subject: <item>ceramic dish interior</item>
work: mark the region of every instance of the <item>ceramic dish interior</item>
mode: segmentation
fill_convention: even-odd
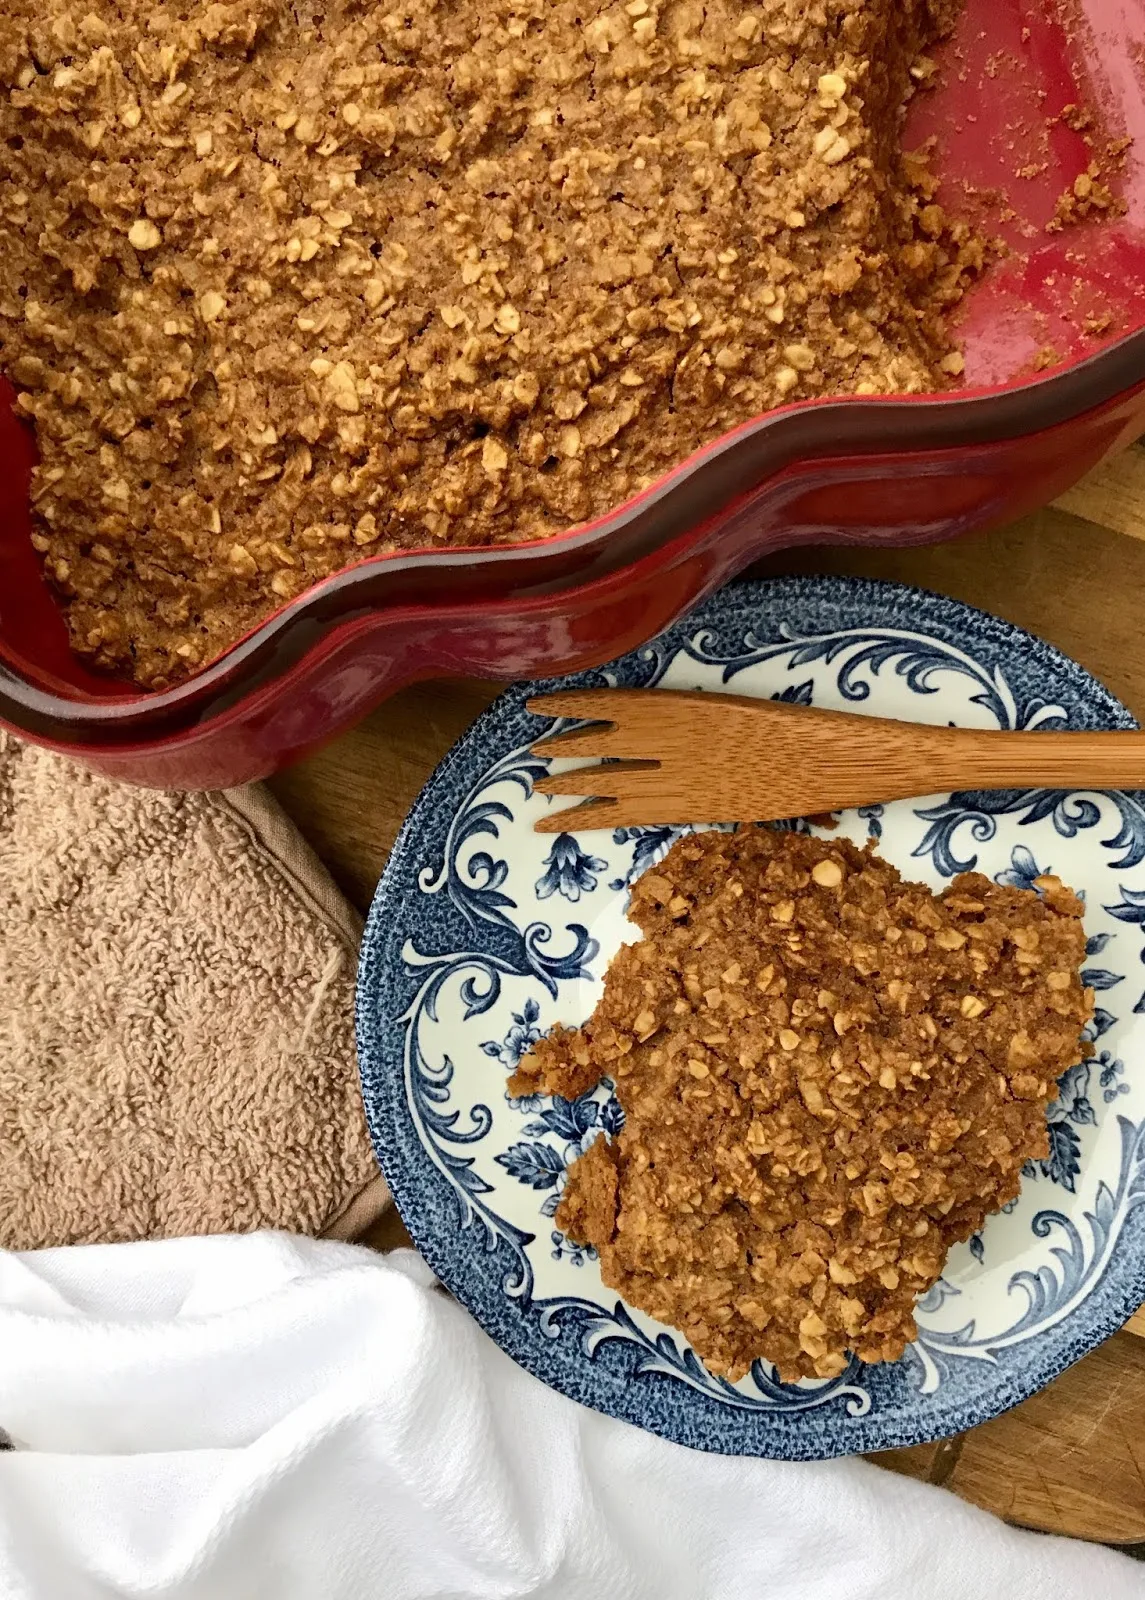
[[[594,1251],[574,1246],[553,1223],[568,1165],[593,1139],[615,1133],[623,1116],[607,1082],[575,1101],[509,1098],[505,1081],[525,1049],[553,1023],[577,1024],[590,1014],[612,954],[637,932],[625,919],[627,886],[682,830],[654,828],[540,837],[531,823],[551,801],[532,794],[533,780],[549,766],[526,748],[547,726],[523,709],[536,684],[511,689],[469,731],[430,780],[397,841],[370,915],[358,979],[358,1038],[364,1097],[375,1146],[411,1235],[444,1282],[516,1361],[573,1398],[688,1445],[725,1452],[805,1459],[888,1448],[947,1436],[980,1423],[1026,1397],[1120,1326],[1145,1298],[1145,1070],[1145,975],[1140,967],[1145,909],[1145,797],[1136,794],[958,793],[840,814],[841,833],[859,843],[870,837],[903,874],[937,887],[970,866],[1015,886],[1051,869],[1086,896],[1087,981],[1098,993],[1084,1062],[1067,1072],[1050,1112],[1050,1156],[1025,1172],[1020,1199],[949,1256],[941,1279],[919,1304],[919,1339],[896,1364],[850,1367],[835,1380],[783,1385],[764,1361],[736,1385],[710,1376],[679,1333],[628,1307],[602,1284]],[[721,690],[932,723],[1006,729],[1132,727],[1130,714],[1078,665],[1016,628],[948,600],[890,585],[813,578],[731,586],[650,645],[577,682]]]
[[[907,143],[935,135],[945,201],[1004,239],[1010,251],[966,301],[960,332],[966,347],[967,389],[949,397],[811,402],[779,411],[698,453],[642,496],[595,524],[530,544],[460,552],[426,551],[377,558],[317,585],[183,685],[150,695],[94,675],[69,651],[65,626],[29,543],[28,482],[32,448],[0,394],[0,718],[34,738],[73,750],[121,777],[184,786],[231,783],[264,774],[345,726],[402,681],[452,669],[504,677],[567,670],[605,659],[670,622],[682,609],[766,550],[808,539],[912,541],[940,538],[1021,513],[1059,493],[1107,451],[1145,428],[1145,105],[1139,44],[1145,24],[1145,0],[968,0],[957,35],[943,53],[935,90],[915,100]],[[1093,109],[1105,134],[1135,138],[1115,179],[1125,214],[1046,233],[1056,202],[1094,155],[1087,135],[1057,115],[1070,103]],[[1039,382],[1032,376],[1039,351],[1061,367]]]

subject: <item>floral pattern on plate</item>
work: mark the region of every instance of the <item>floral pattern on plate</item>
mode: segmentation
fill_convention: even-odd
[[[577,1100],[510,1096],[505,1083],[521,1054],[553,1023],[579,1024],[593,1009],[611,955],[637,932],[624,916],[628,885],[686,829],[652,828],[537,836],[531,824],[553,802],[532,792],[535,779],[554,765],[528,748],[550,725],[525,711],[524,699],[555,684],[517,686],[499,699],[449,754],[416,803],[385,870],[364,940],[357,1006],[364,1098],[376,1148],[411,1233],[444,1282],[512,1356],[541,1378],[587,1404],[699,1448],[802,1459],[886,1448],[959,1432],[1018,1402],[1114,1330],[1145,1298],[1141,1200],[1145,1197],[1145,971],[1145,804],[1138,794],[966,791],[840,813],[835,825],[858,843],[869,837],[900,870],[935,887],[971,867],[1021,887],[1052,869],[1086,897],[1087,981],[1098,993],[1086,1059],[1066,1073],[1050,1115],[1050,1154],[1027,1169],[1020,1198],[949,1256],[943,1276],[919,1304],[919,1338],[900,1362],[869,1368],[854,1360],[838,1378],[784,1385],[762,1360],[736,1385],[709,1375],[679,1333],[624,1305],[601,1282],[595,1253],[566,1240],[553,1223],[568,1166],[593,1140],[616,1133],[624,1116],[607,1080]],[[1129,714],[1079,666],[1017,629],[948,600],[891,585],[811,578],[731,586],[642,650],[572,681],[582,684],[721,690],[923,722],[990,728],[1133,727]]]

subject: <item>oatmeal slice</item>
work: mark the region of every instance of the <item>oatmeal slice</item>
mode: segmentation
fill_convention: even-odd
[[[851,843],[755,827],[686,837],[633,886],[630,915],[645,935],[613,958],[597,1010],[583,1029],[555,1029],[520,1063],[511,1090],[577,1096],[604,1074],[613,1079],[627,1121],[611,1145],[600,1138],[572,1168],[556,1222],[574,1239],[598,1248],[603,1279],[631,1304],[680,1329],[712,1372],[736,1378],[763,1357],[787,1380],[837,1375],[852,1351],[866,1362],[896,1359],[915,1336],[914,1302],[939,1277],[949,1248],[1017,1194],[1022,1165],[1048,1154],[1046,1107],[1057,1095],[1056,1079],[1079,1058],[1093,1000],[1078,976],[1085,945],[1078,899],[1053,877],[1039,880],[1039,893],[1002,887],[977,874],[961,875],[938,897]]]

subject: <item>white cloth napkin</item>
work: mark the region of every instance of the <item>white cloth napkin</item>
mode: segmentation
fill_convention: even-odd
[[[694,1453],[575,1405],[521,1372],[433,1282],[428,1269],[409,1251],[384,1259],[362,1248],[263,1234],[0,1255],[0,1421],[18,1447],[0,1455],[0,1593],[4,1600],[104,1600],[107,1596],[202,1600],[638,1600],[1052,1600],[1070,1593],[1145,1598],[1145,1570],[1125,1557],[1081,1544],[1013,1531],[943,1491],[899,1479],[859,1460],[791,1465]]]

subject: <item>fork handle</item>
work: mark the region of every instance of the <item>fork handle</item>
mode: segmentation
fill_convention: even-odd
[[[1018,732],[923,727],[910,724],[910,738],[902,738],[903,725],[877,719],[849,717],[847,733],[857,761],[864,766],[872,788],[893,787],[884,798],[905,798],[924,791],[1044,787],[1053,789],[1145,787],[1145,733],[1132,731]],[[867,723],[872,737],[863,737]],[[892,728],[899,737],[889,737]]]

